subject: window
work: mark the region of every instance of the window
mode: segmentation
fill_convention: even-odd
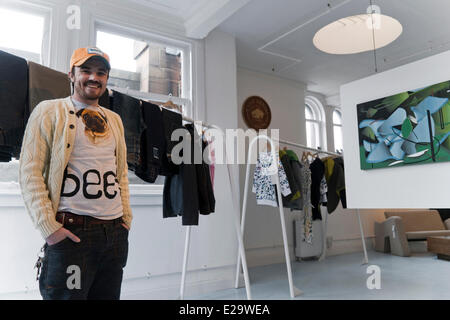
[[[336,152],[342,152],[343,150],[343,143],[342,122],[342,115],[340,111],[338,110],[334,110],[333,113],[333,124],[334,144],[334,148]]]
[[[96,46],[106,53],[110,56],[112,68],[108,85],[114,87],[126,88],[156,95],[185,99],[190,100],[189,76],[190,72],[188,63],[190,51],[187,45],[183,46],[177,46],[176,44],[162,43],[161,41],[143,40],[140,36],[127,35],[109,31],[103,28],[98,28],[96,34]],[[178,101],[178,103],[182,102],[183,106],[189,101]]]
[[[131,33],[127,30],[122,30],[107,25],[97,24],[95,45],[110,56],[111,66],[110,77],[108,81],[108,87],[126,89],[130,90],[130,95],[140,98],[158,101],[165,101],[172,100],[175,104],[182,105],[184,115],[192,117],[190,81],[190,58],[191,52],[189,44],[159,38],[147,34]],[[133,171],[129,170],[129,184],[147,184],[135,175]],[[159,176],[155,183],[161,185],[164,181],[164,177]]]
[[[19,8],[9,9],[0,6],[0,31],[0,50],[19,56],[27,60],[46,65],[48,65],[48,42],[49,14],[42,11],[31,11],[28,7],[25,12]]]
[[[307,146],[312,148],[321,149],[326,149],[326,146],[324,138],[324,116],[322,107],[319,101],[313,97],[306,97],[305,111],[306,129]]]

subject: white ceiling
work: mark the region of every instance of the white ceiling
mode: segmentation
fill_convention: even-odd
[[[181,23],[185,30],[186,36],[199,39],[206,37],[208,33],[245,5],[251,0],[123,0],[122,3],[128,3],[131,5],[139,5],[165,16],[165,20],[170,20],[177,24]]]
[[[176,16],[184,21],[188,20],[194,12],[200,8],[201,6],[207,4],[208,0],[154,0],[131,0],[129,1],[134,2],[168,14]]]
[[[339,92],[340,85],[375,73],[375,58],[373,52],[369,52],[350,55],[331,55],[317,50],[312,43],[313,36],[322,27],[340,18],[365,13],[370,3],[368,0],[252,0],[219,26],[220,29],[236,36],[238,66],[253,70],[276,75],[280,77],[306,83],[309,90],[321,93],[332,100]],[[381,13],[396,18],[403,26],[403,32],[397,40],[389,45],[376,51],[378,72],[387,70],[450,49],[450,20],[448,16],[450,9],[450,0],[372,0],[373,4],[380,7]],[[331,9],[327,6],[331,2]]]

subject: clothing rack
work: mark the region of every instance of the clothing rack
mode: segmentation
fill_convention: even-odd
[[[245,221],[247,204],[250,167],[251,161],[250,161],[254,145],[259,139],[267,140],[270,144],[271,148],[272,164],[275,164],[276,169],[275,178],[275,182],[282,230],[284,249],[287,271],[289,286],[289,290],[291,298],[301,295],[303,292],[294,286],[292,278],[292,274],[289,251],[283,207],[282,204],[281,190],[278,172],[277,157],[275,151],[273,139],[265,135],[258,135],[252,139],[249,145],[245,181],[241,221],[241,234],[244,234]],[[296,143],[288,141],[277,139],[276,142],[307,150],[314,151],[335,156],[343,156],[340,154],[312,148]],[[360,229],[364,252],[364,259],[363,264],[367,264],[368,262],[367,254],[363,230],[359,212],[359,209],[357,211]],[[235,285],[235,287],[239,288],[240,268],[240,258],[241,254],[239,252],[238,257]],[[325,257],[326,241],[324,241],[323,249],[321,259]],[[324,233],[324,237],[326,240],[326,230]]]
[[[276,140],[280,143],[291,146],[306,150],[313,151],[324,154],[335,156],[339,156],[343,157],[343,154],[330,152],[319,149],[311,148],[304,145],[288,141],[282,140]],[[359,225],[362,242],[364,254],[364,256],[362,264],[368,264],[368,257],[363,228],[360,215],[359,209],[355,209],[357,210],[357,214]],[[319,261],[323,260],[325,258],[326,248],[326,235],[328,215],[324,215],[326,216],[325,223],[325,230],[323,240],[323,251]]]
[[[234,213],[234,222],[236,234],[237,234],[239,251],[240,253],[239,257],[242,261],[247,299],[251,301],[251,293],[247,263],[241,230],[239,220],[238,203],[236,193],[236,188],[233,180],[231,164],[227,161],[227,167],[230,191],[232,199],[232,210]],[[180,300],[184,299],[185,283],[188,260],[189,255],[190,243],[191,226],[186,226],[185,244],[180,289]],[[167,96],[141,92],[139,91],[113,87],[109,87],[107,88],[127,95],[133,96],[138,99],[147,100],[157,100],[163,102],[167,101]],[[186,99],[171,97],[171,100],[175,103],[179,103],[190,106],[190,101]],[[201,122],[202,127],[215,129],[223,133],[223,131],[219,126]],[[200,122],[186,116],[182,115],[183,121],[195,124]],[[225,151],[225,157],[227,158],[226,149]]]

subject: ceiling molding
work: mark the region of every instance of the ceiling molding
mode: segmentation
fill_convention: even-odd
[[[200,39],[204,38],[214,29],[224,21],[252,0],[219,0],[215,1],[205,0],[195,13],[186,20],[184,25],[186,30],[186,36],[191,38]]]

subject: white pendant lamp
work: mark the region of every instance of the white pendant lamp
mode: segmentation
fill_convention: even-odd
[[[320,29],[315,35],[313,39],[314,45],[320,50],[330,54],[351,54],[369,51],[381,48],[395,41],[401,35],[403,28],[399,21],[391,17],[380,14],[361,14],[340,19]]]

